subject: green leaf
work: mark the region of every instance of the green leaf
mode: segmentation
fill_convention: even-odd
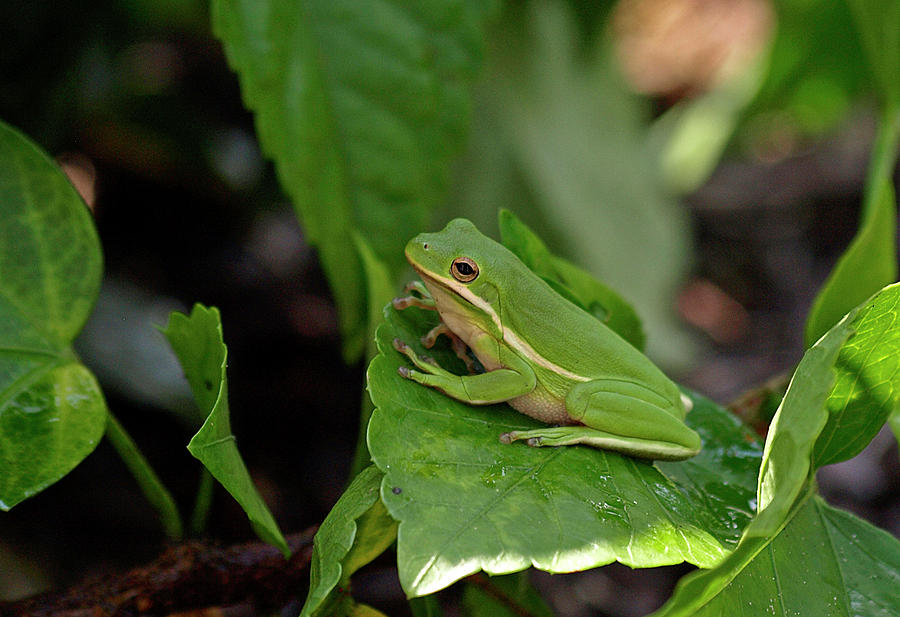
[[[379,497],[379,491],[383,474],[372,464],[357,475],[324,520],[314,539],[314,550],[310,568],[310,585],[309,592],[300,617],[324,614],[343,599],[333,593],[337,586],[346,587],[352,574],[360,567],[368,563],[383,552],[396,538],[397,524],[387,513]]]
[[[806,352],[797,368],[782,402],[770,427],[759,477],[758,501],[759,513],[748,531],[749,535],[768,536],[780,525],[813,471],[819,466],[853,457],[868,444],[896,407],[900,393],[900,330],[897,326],[900,284],[894,284],[876,294],[863,306],[853,310]]]
[[[209,471],[236,500],[245,511],[257,535],[265,541],[277,547],[288,557],[290,551],[278,526],[255,487],[237,448],[235,436],[231,432],[227,394],[226,362],[227,349],[223,341],[222,327],[218,309],[196,304],[189,316],[176,312],[171,312],[168,324],[162,331],[179,360],[198,406],[207,417],[204,423],[188,444],[188,449]]]
[[[703,451],[695,458],[679,463],[651,463],[585,447],[538,448],[501,444],[498,436],[505,431],[534,428],[540,424],[505,405],[470,407],[396,374],[405,359],[391,347],[395,336],[409,343],[421,353],[417,338],[437,322],[433,312],[412,308],[399,312],[389,308],[376,337],[380,353],[369,366],[369,391],[377,407],[369,426],[369,446],[375,463],[385,474],[381,494],[390,515],[400,521],[398,536],[398,567],[402,586],[409,597],[431,593],[481,569],[490,574],[506,574],[533,566],[551,572],[570,572],[617,561],[637,568],[687,561],[709,567],[735,546],[741,529],[750,520],[760,449],[753,436],[723,409],[698,396],[687,421],[704,439]],[[428,352],[442,365],[463,374],[465,369],[443,340]]]
[[[632,306],[614,291],[599,281],[588,272],[568,261],[552,254],[539,236],[508,210],[500,210],[499,215],[499,225],[503,244],[519,257],[529,268],[543,278],[565,297],[589,312],[638,349],[643,349],[645,341],[642,325]]]
[[[866,71],[860,69],[867,63],[853,24],[851,12],[846,2],[827,0],[781,0],[777,5],[777,25],[764,81],[752,106],[754,115],[750,115],[744,129],[748,137],[758,139],[761,124],[771,125],[774,130],[771,134],[778,135],[785,125],[804,134],[823,134],[843,121],[851,107],[869,87]],[[779,118],[774,124],[771,118]]]
[[[897,441],[900,442],[900,409],[898,409],[893,412],[889,418],[889,425]]]
[[[102,436],[106,425],[106,404],[94,376],[77,360],[70,344],[83,326],[97,298],[102,271],[102,259],[97,235],[87,208],[56,164],[30,140],[0,121],[0,509],[7,510],[62,478],[93,450]]]
[[[806,324],[805,335],[807,346],[811,345],[852,308],[862,302],[881,287],[895,281],[897,276],[896,235],[896,209],[894,192],[890,179],[881,179],[869,214],[864,220],[857,235],[840,259],[815,300]]]
[[[807,496],[798,503],[791,515],[771,538],[748,538],[728,557],[713,569],[694,573],[681,580],[672,599],[651,617],[757,617],[761,615],[790,615],[794,617],[889,617],[900,613],[900,541],[848,513],[831,508],[819,498]]]
[[[836,373],[835,384],[826,403],[828,422],[817,440],[813,455],[813,464],[816,468],[852,458],[865,448],[900,404],[900,328],[897,324],[900,317],[900,284],[894,284],[877,293],[857,311],[850,325],[853,333],[841,348],[834,369]]]
[[[900,3],[893,0],[885,2],[873,2],[869,0],[847,0],[856,23],[874,80],[883,99],[893,105],[900,104],[900,83],[897,78],[900,73]]]
[[[410,3],[396,1],[312,0],[299,4],[289,0],[215,0],[212,7],[214,32],[223,42],[229,63],[239,76],[245,105],[255,112],[258,135],[265,153],[274,160],[278,174],[318,252],[337,303],[347,359],[357,359],[365,347],[364,281],[352,244],[351,232],[358,230],[394,272],[402,263],[403,244],[424,226],[432,209],[445,195],[452,158],[465,137],[470,109],[469,86],[481,58],[482,22],[494,3],[451,0]]]

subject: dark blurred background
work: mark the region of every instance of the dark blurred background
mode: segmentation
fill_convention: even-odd
[[[511,207],[560,250],[601,275],[636,303],[649,328],[651,355],[681,381],[722,403],[792,368],[802,354],[802,323],[818,287],[854,234],[875,120],[855,42],[845,40],[848,16],[832,3],[753,0],[623,0],[617,3],[569,2],[507,2],[489,30],[483,71],[475,89],[469,146],[459,160],[446,206],[433,217],[435,228],[451,216],[466,215],[491,231],[498,207]],[[157,330],[172,309],[186,310],[196,301],[221,308],[227,346],[232,423],[242,455],[283,530],[293,533],[320,522],[345,487],[355,444],[365,366],[342,363],[335,311],[315,255],[256,142],[252,116],[243,108],[238,84],[210,31],[207,3],[189,0],[109,0],[90,3],[0,2],[0,118],[30,136],[59,161],[93,210],[105,256],[105,281],[94,315],[76,345],[83,359],[101,380],[108,402],[186,512],[191,508],[201,469],[185,449],[197,417],[178,367]],[[0,598],[10,599],[78,582],[83,576],[144,563],[158,554],[165,542],[152,511],[111,447],[105,442],[64,480],[0,516]],[[536,582],[562,615],[642,615],[661,604],[684,567],[635,572],[614,566],[567,577],[537,575]],[[885,431],[856,459],[821,471],[822,492],[831,501],[900,536],[900,479],[896,441]],[[403,611],[399,587],[384,558],[357,577],[357,591],[392,611]],[[208,534],[225,543],[253,538],[244,514],[228,495],[218,490]],[[654,249],[601,264],[593,246],[613,241],[637,210],[663,224],[661,233],[645,226],[624,239]],[[647,169],[663,178],[648,189]],[[611,159],[628,158],[625,173]]]

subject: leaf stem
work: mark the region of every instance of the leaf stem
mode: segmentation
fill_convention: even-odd
[[[183,535],[182,523],[175,503],[171,495],[162,483],[132,439],[112,413],[109,411],[106,429],[106,435],[133,476],[147,499],[156,510],[160,518],[165,534],[172,539],[180,539]]]

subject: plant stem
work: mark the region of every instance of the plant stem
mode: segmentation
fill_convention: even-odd
[[[134,442],[113,414],[109,411],[106,429],[106,435],[133,476],[147,499],[156,510],[161,520],[165,534],[172,539],[180,539],[183,535],[182,523],[175,503],[171,495],[162,483]]]
[[[194,535],[200,535],[205,530],[212,501],[215,483],[212,475],[204,466],[202,470],[193,512],[191,517],[190,526],[191,533]]]

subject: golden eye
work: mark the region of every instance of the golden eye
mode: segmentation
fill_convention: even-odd
[[[450,270],[453,277],[460,282],[467,283],[472,281],[478,276],[479,270],[477,264],[471,259],[467,257],[461,257],[453,261]]]

